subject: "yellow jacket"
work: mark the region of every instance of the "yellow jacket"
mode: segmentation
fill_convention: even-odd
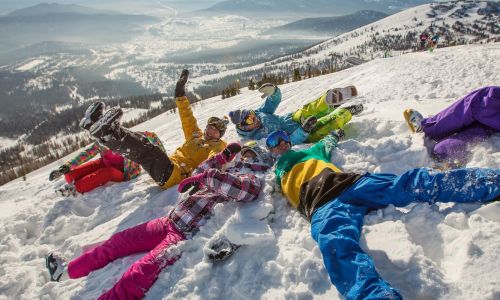
[[[175,151],[170,157],[171,160],[174,165],[174,169],[168,181],[161,187],[168,188],[179,183],[182,179],[189,177],[194,169],[202,162],[208,158],[220,152],[226,147],[226,143],[220,139],[213,141],[205,141],[203,132],[198,126],[197,121],[193,114],[189,101],[187,97],[180,97],[175,100],[177,105],[185,138],[185,142],[178,148]]]

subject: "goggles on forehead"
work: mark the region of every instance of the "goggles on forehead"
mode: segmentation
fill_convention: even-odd
[[[250,111],[247,115],[242,121],[242,126],[249,125],[253,125],[256,121],[256,116],[254,112],[252,111]]]
[[[268,149],[274,148],[278,146],[282,140],[288,143],[292,143],[291,142],[289,135],[284,131],[275,131],[268,136],[266,140],[266,145]]]

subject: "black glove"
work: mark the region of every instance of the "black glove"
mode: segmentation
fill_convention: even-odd
[[[241,151],[241,146],[237,143],[231,143],[226,146],[226,147],[222,152],[227,162],[231,161],[234,156]]]
[[[189,71],[185,69],[183,71],[182,69],[181,75],[179,79],[176,84],[175,93],[174,93],[176,98],[180,97],[185,96],[185,85],[188,79],[189,73]]]
[[[225,237],[223,237],[213,242],[209,247],[209,253],[206,253],[208,259],[212,260],[213,261],[220,261],[225,259],[232,255],[240,246],[232,243]]]
[[[309,116],[311,117],[306,118],[303,122],[301,126],[305,132],[310,133],[314,128],[316,124],[318,119],[314,116]]]
[[[65,164],[63,165],[61,165],[57,170],[53,170],[49,175],[49,181],[52,181],[69,172],[70,172],[71,168],[69,165]]]
[[[332,130],[331,135],[337,138],[337,141],[340,141],[344,139],[345,135],[345,133],[343,129],[339,129],[334,131],[333,132]]]

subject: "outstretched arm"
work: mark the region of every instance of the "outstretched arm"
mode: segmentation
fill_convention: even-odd
[[[344,132],[342,129],[338,129],[340,130],[333,131],[314,145],[308,151],[319,155],[323,157],[327,160],[330,160],[332,151],[337,147],[338,143],[344,136]]]
[[[184,134],[186,140],[191,139],[193,135],[197,135],[200,137],[204,134],[198,126],[197,121],[193,114],[190,103],[186,96],[176,98],[176,104],[178,109],[181,122]]]
[[[273,94],[267,97],[264,103],[257,109],[256,108],[256,112],[268,113],[269,114],[274,114],[281,101],[281,92],[279,88],[275,86],[275,90]]]

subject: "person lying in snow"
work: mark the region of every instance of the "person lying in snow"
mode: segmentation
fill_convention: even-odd
[[[265,102],[257,110],[251,110],[243,109],[229,112],[230,119],[236,126],[237,133],[241,136],[245,138],[256,140],[264,138],[271,132],[278,130],[286,131],[291,137],[292,144],[296,145],[306,142],[314,142],[319,140],[333,130],[341,128],[351,120],[352,116],[361,113],[363,107],[361,104],[348,106],[347,108],[338,107],[350,98],[357,96],[357,89],[353,86],[336,89],[331,89],[326,92],[317,99],[305,105],[300,109],[282,116],[278,116],[274,114],[281,101],[281,92],[279,88],[271,84],[264,84],[258,89],[266,98]]]
[[[140,165],[123,157],[122,155],[113,151],[94,142],[75,157],[50,173],[49,180],[52,181],[64,175],[67,183],[55,191],[63,196],[75,196],[77,192],[80,193],[88,192],[110,181],[117,182],[126,181],[134,178],[141,174],[141,169]],[[89,129],[91,122],[95,122],[101,118],[105,107],[104,102],[97,102],[90,105],[80,123],[81,128],[87,130]],[[99,154],[100,158],[96,160],[90,160]]]
[[[500,199],[500,170],[484,168],[456,169],[442,173],[426,168],[419,168],[407,171],[401,175],[374,173],[344,173],[331,162],[331,153],[344,134],[340,130],[326,137],[308,149],[296,151],[292,150],[290,138],[285,131],[271,132],[266,141],[266,145],[277,158],[275,166],[276,181],[281,187],[282,192],[292,206],[305,216],[311,223],[311,235],[318,244],[323,257],[324,264],[332,282],[340,293],[347,299],[402,299],[402,295],[379,275],[371,258],[360,248],[359,241],[364,217],[370,210],[383,208],[391,204],[400,207],[415,202],[433,203],[438,202],[454,202],[458,203],[487,202]]]
[[[67,264],[65,259],[56,253],[50,253],[46,258],[46,264],[52,281],[59,281],[66,276],[73,279],[86,276],[91,272],[99,269],[118,258],[141,252],[149,252],[130,267],[112,289],[101,295],[98,299],[141,299],[154,283],[163,269],[180,258],[181,252],[174,245],[193,236],[204,221],[212,213],[214,206],[218,203],[229,201],[249,202],[257,199],[263,185],[254,172],[263,172],[273,165],[271,161],[258,159],[239,161],[234,167],[230,167],[225,171],[221,171],[224,166],[232,160],[241,149],[240,145],[236,143],[231,143],[221,152],[203,162],[194,172],[195,175],[181,182],[178,189],[189,193],[184,194],[170,212],[168,216],[159,218],[114,234],[102,244],[84,253]]]
[[[204,133],[198,126],[196,119],[193,115],[188,98],[185,95],[185,86],[189,74],[188,70],[183,70],[175,90],[176,103],[179,113],[185,138],[185,142],[169,157],[160,142],[151,143],[143,134],[131,131],[119,125],[119,120],[123,113],[120,108],[113,108],[107,111],[104,116],[92,125],[88,131],[103,145],[121,154],[125,157],[141,165],[144,169],[161,187],[165,189],[177,184],[182,180],[190,176],[193,170],[204,160],[223,150],[226,144],[221,138],[225,133],[228,121],[215,117],[209,117]]]
[[[431,155],[439,162],[443,163],[443,168],[453,168],[465,165],[471,153],[466,149],[471,145],[483,141],[488,138],[491,134],[500,131],[500,86],[490,86],[481,88],[472,92],[432,117],[425,118],[417,111],[413,109],[406,109],[404,112],[404,117],[412,132],[424,133],[425,143]]]

